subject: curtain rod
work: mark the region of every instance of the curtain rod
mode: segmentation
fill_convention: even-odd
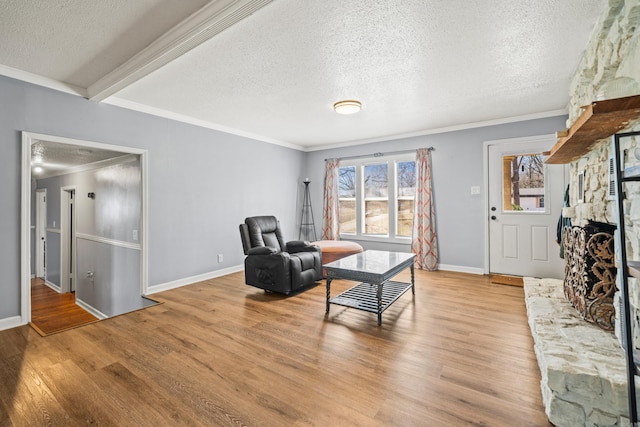
[[[375,157],[381,157],[391,155],[411,153],[417,151],[414,149],[412,150],[408,150],[388,152],[379,152],[371,154],[363,155],[358,155],[342,157],[339,157],[338,160],[345,160],[362,158]],[[427,148],[428,151],[433,151],[436,149],[432,146]],[[330,159],[324,159],[326,161]]]

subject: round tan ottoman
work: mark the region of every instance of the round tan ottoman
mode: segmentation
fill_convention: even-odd
[[[354,242],[337,240],[321,240],[319,241],[312,242],[312,244],[320,247],[322,252],[322,263],[323,265],[351,255],[359,253],[363,251],[362,246]],[[327,277],[325,271],[323,268],[323,277]]]

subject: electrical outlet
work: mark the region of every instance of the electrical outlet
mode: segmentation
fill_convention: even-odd
[[[223,261],[223,254],[218,254],[217,259],[218,257],[218,263],[222,263]]]

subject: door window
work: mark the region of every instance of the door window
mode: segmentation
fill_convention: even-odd
[[[536,154],[525,154],[503,155],[503,212],[545,212],[544,195],[545,197],[545,166],[542,153]]]

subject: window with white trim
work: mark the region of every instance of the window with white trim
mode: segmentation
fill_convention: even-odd
[[[358,238],[370,240],[402,241],[406,243],[412,233],[414,203],[416,180],[415,154],[406,154],[397,156],[341,160],[339,168],[339,234],[345,238]]]

